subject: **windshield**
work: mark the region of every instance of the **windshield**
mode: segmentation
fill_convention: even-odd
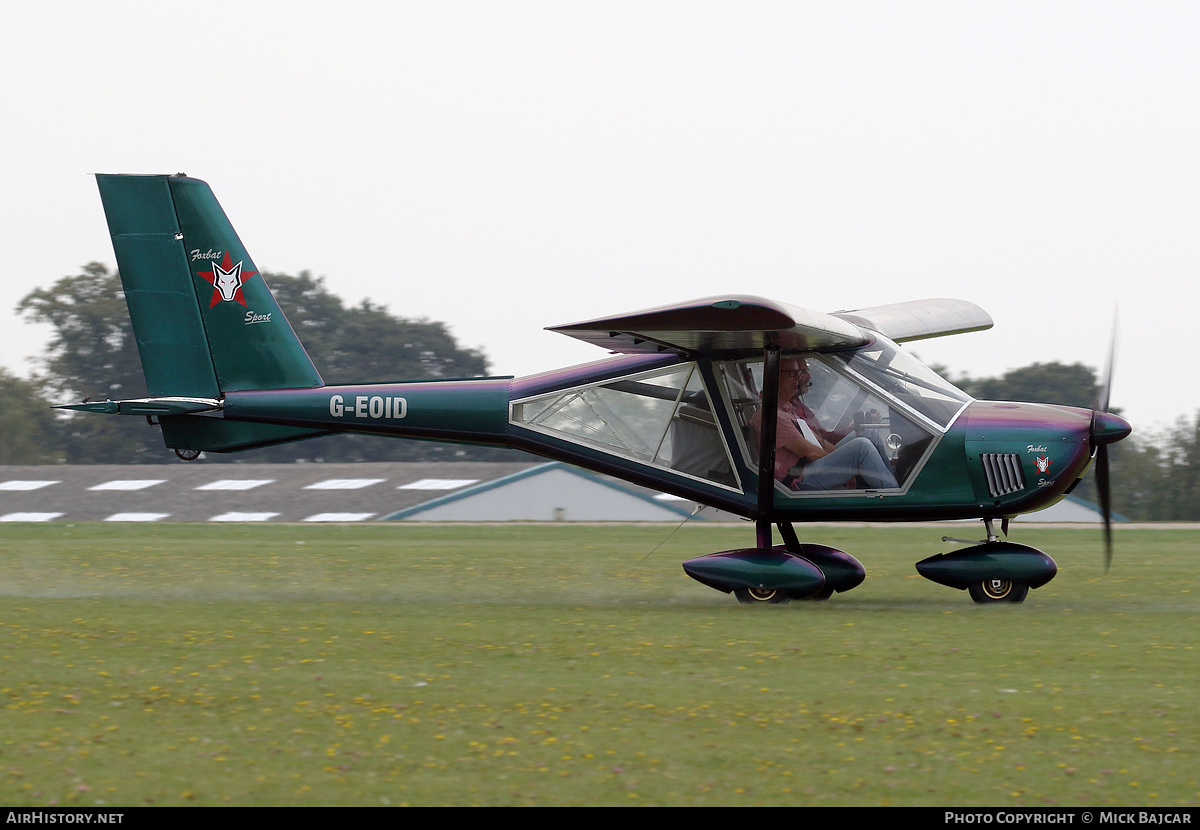
[[[947,427],[962,408],[971,401],[970,397],[941,377],[885,337],[878,335],[875,342],[852,352],[832,355],[853,371],[864,377],[943,428]]]

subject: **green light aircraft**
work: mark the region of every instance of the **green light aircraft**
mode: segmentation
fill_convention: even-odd
[[[973,400],[900,348],[902,342],[991,328],[992,318],[973,303],[943,298],[826,314],[753,296],[724,295],[551,328],[618,354],[603,361],[522,378],[496,377],[329,386],[323,381],[206,182],[180,175],[101,175],[97,178],[149,391],[149,398],[71,404],[67,409],[144,417],[161,427],[165,444],[183,460],[344,432],[517,448],[627,480],[744,517],[756,523],[753,547],[703,555],[682,564],[696,580],[750,603],[826,598],[863,582],[864,567],[848,553],[798,539],[793,522],[983,519],[987,539],[915,564],[921,575],[969,593],[976,602],[1018,602],[1054,577],[1058,568],[1045,552],[997,538],[995,520],[1006,536],[1010,517],[1050,506],[1072,490],[1095,458],[1106,533],[1106,562],[1112,560],[1107,446],[1129,434],[1129,424],[1107,411],[1111,356],[1095,409]]]

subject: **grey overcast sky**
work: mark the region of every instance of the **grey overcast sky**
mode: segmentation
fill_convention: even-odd
[[[1115,308],[1119,308],[1120,350],[1112,401],[1139,427],[1159,425],[1200,409],[1198,371],[1184,352],[1200,292],[1200,8],[1196,2],[702,2],[524,2],[254,2],[51,2],[6,6],[0,85],[3,247],[0,365],[26,375],[49,335],[12,312],[20,297],[94,261],[114,263],[92,172],[184,172],[209,181],[261,270],[294,273],[308,268],[349,303],[368,297],[400,315],[445,321],[463,344],[485,350],[496,374],[523,374],[604,357],[600,350],[542,330],[545,326],[725,292],[758,294],[823,312],[928,297],[962,297],[986,307],[997,323],[992,331],[914,344],[920,357],[972,375],[993,375],[1037,361],[1103,363]]]

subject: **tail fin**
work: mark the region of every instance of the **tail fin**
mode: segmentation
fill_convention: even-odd
[[[145,400],[74,405],[66,408],[129,414],[158,414],[167,446],[175,449],[181,458],[195,458],[194,451],[228,452],[329,434],[326,430],[227,421],[218,415],[224,393],[254,389],[320,387],[323,381],[206,183],[183,176],[97,175],[98,182],[150,397]]]
[[[179,175],[97,175],[97,179],[150,395],[219,398],[226,392],[270,388],[312,388],[324,383],[206,182]]]

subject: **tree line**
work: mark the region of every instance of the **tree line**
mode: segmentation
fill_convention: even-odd
[[[50,324],[54,332],[40,372],[27,381],[0,368],[0,406],[7,440],[0,442],[0,464],[162,463],[168,459],[159,431],[139,418],[54,413],[49,402],[146,396],[145,382],[117,272],[92,262],[79,273],[27,294],[16,307],[28,320]],[[295,276],[269,273],[263,275],[326,382],[337,384],[394,380],[485,376],[489,364],[482,351],[461,347],[442,323],[396,316],[368,299],[349,307],[307,271]],[[1193,418],[1181,417],[1170,427],[1140,431],[1111,448],[1113,510],[1133,520],[1200,520],[1200,411]],[[208,455],[211,461],[294,462],[510,460],[524,455],[511,450],[416,441],[383,441],[367,436],[337,435],[239,453],[234,456]],[[1050,362],[1018,368],[994,378],[951,377],[945,367],[932,367],[973,397],[985,400],[1011,400],[1092,408],[1098,394],[1096,372],[1086,365]],[[1095,501],[1090,475],[1074,494]]]

